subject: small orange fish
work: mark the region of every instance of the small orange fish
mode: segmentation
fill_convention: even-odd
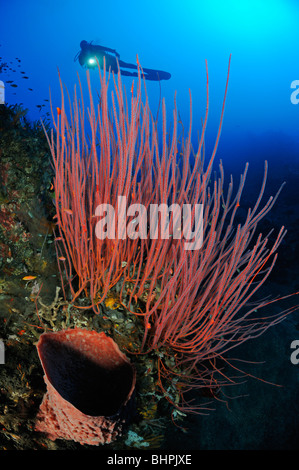
[[[22,278],[22,280],[26,280],[27,281],[36,279],[37,276],[26,276]]]
[[[62,256],[58,258],[60,259],[58,260],[65,261],[66,259],[66,258]]]
[[[57,108],[57,114],[60,115],[61,115],[61,110],[58,106]]]
[[[73,213],[72,210],[64,208],[63,210],[65,210],[63,211],[70,215],[74,214]]]

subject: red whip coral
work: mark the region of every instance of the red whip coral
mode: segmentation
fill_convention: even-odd
[[[77,441],[82,444],[98,445],[111,442],[120,434],[124,423],[130,414],[130,406],[132,406],[132,396],[135,385],[135,370],[126,357],[119,349],[115,342],[103,333],[81,329],[75,329],[51,333],[45,333],[41,336],[37,345],[38,352],[45,374],[44,379],[47,386],[47,392],[40,407],[35,426],[36,430],[46,433],[49,438],[53,440],[60,438]]]
[[[226,375],[220,371],[217,360],[228,363],[224,356],[228,351],[240,344],[263,333],[266,329],[282,320],[287,312],[271,317],[259,316],[259,309],[268,303],[262,300],[253,308],[248,306],[251,298],[267,279],[276,261],[277,250],[286,232],[283,226],[271,244],[272,232],[265,235],[257,233],[258,223],[273,207],[279,192],[262,205],[267,175],[267,162],[260,192],[252,209],[242,210],[243,223],[240,214],[241,201],[248,165],[241,177],[237,191],[233,195],[233,180],[229,182],[228,191],[224,192],[224,170],[221,162],[219,168],[219,176],[212,177],[212,168],[220,136],[229,75],[229,69],[217,138],[211,155],[207,162],[204,143],[209,107],[209,79],[207,66],[207,93],[206,112],[197,149],[193,148],[191,141],[192,119],[192,103],[190,94],[190,123],[187,137],[178,138],[178,121],[176,103],[174,108],[172,133],[167,133],[165,101],[162,102],[162,142],[160,143],[156,122],[150,111],[147,95],[142,100],[142,83],[140,70],[136,88],[133,82],[129,101],[124,91],[121,77],[99,72],[101,87],[98,104],[95,106],[88,71],[89,108],[85,105],[82,91],[79,99],[75,88],[73,107],[69,97],[69,118],[66,109],[62,84],[62,104],[56,120],[53,116],[56,133],[48,137],[55,169],[55,191],[58,229],[57,246],[58,261],[67,279],[74,303],[82,293],[90,297],[90,306],[99,314],[99,306],[109,291],[117,285],[120,299],[129,312],[144,319],[144,334],[140,349],[144,352],[164,348],[164,352],[158,355],[159,384],[169,400],[174,401],[165,383],[176,383],[181,395],[183,409],[191,411],[195,408],[184,402],[183,392],[191,388],[219,389],[228,382]],[[176,203],[181,210],[186,203],[192,206],[191,221],[195,221],[195,206],[201,204],[203,208],[203,244],[199,250],[185,251],[185,240],[175,236],[174,226],[178,230],[172,211],[170,215],[171,236],[166,239],[162,237],[122,237],[98,239],[96,235],[96,225],[99,218],[96,209],[100,203],[117,207],[119,196],[125,197],[128,206],[139,202],[148,210],[151,204],[171,206]],[[120,234],[124,233],[123,221],[116,212],[116,224],[120,224]],[[112,80],[111,100],[107,89]]]

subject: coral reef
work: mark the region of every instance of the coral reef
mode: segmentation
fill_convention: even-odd
[[[0,335],[5,345],[5,367],[0,367],[0,449],[75,449],[113,440],[113,449],[142,448],[163,448],[164,435],[172,420],[184,432],[185,411],[207,411],[201,400],[220,399],[220,391],[227,382],[229,364],[225,357],[226,352],[282,320],[287,312],[278,311],[273,317],[259,316],[259,309],[269,301],[260,301],[246,309],[246,305],[259,286],[268,278],[276,260],[276,252],[286,232],[278,226],[278,235],[257,235],[257,224],[273,206],[275,197],[260,206],[267,175],[266,165],[262,187],[253,210],[243,208],[241,199],[247,168],[242,176],[236,195],[232,197],[232,180],[225,196],[223,166],[213,180],[211,170],[220,134],[220,125],[215,148],[205,171],[203,145],[206,119],[198,151],[193,154],[191,132],[178,144],[176,119],[174,132],[167,144],[165,131],[160,155],[156,122],[151,121],[148,103],[141,103],[141,81],[131,90],[132,122],[129,118],[120,82],[115,82],[117,101],[114,105],[115,122],[111,121],[106,108],[108,84],[104,76],[101,95],[100,118],[96,120],[93,107],[90,114],[94,142],[90,151],[87,136],[80,136],[85,153],[78,153],[75,163],[77,179],[72,172],[65,135],[66,112],[62,105],[52,130],[47,124],[30,123],[21,107],[2,106],[0,110],[0,202],[1,206],[0,225]],[[104,425],[109,431],[99,437],[95,428],[90,435],[85,428],[73,434],[60,423],[54,430],[54,418],[44,427],[46,410],[66,407],[76,423],[85,422],[88,413],[76,410],[70,400],[61,401],[51,380],[46,376],[47,394],[35,345],[44,336],[77,329],[107,335],[132,362],[136,370],[136,414],[130,426],[121,436],[117,426],[104,413],[96,425]],[[115,199],[119,190],[124,190],[130,204],[142,199],[144,203],[167,201],[178,193],[181,206],[192,196],[193,202],[205,202],[205,244],[200,254],[186,254],[179,240],[153,240],[98,243],[94,235],[94,203]],[[100,124],[102,158],[91,163],[91,157],[97,155],[98,144],[95,123]],[[41,405],[40,432],[36,432],[36,416]],[[187,399],[193,386],[196,391],[195,401],[190,404]],[[191,154],[196,157],[194,168],[188,167]],[[51,150],[55,170],[53,174],[49,156]],[[114,153],[114,164],[107,149]],[[74,125],[70,132],[80,132]],[[106,176],[99,182],[98,174]],[[135,164],[139,171],[132,171]]]
[[[158,358],[155,366],[162,395],[180,412],[207,412],[206,406],[189,402],[184,394],[196,389],[218,398],[230,381],[229,374],[235,375],[236,367],[227,357],[228,352],[245,342],[258,336],[281,321],[297,307],[272,315],[259,314],[261,309],[271,304],[270,300],[259,300],[255,295],[264,284],[273,270],[286,230],[282,225],[274,236],[273,230],[263,233],[259,232],[259,223],[272,209],[284,184],[266,202],[264,198],[269,165],[266,161],[259,191],[252,207],[243,207],[243,192],[248,170],[247,163],[234,194],[232,177],[226,189],[222,161],[213,177],[213,166],[221,132],[230,68],[230,59],[218,131],[212,153],[207,159],[204,144],[209,106],[209,77],[207,64],[207,91],[206,112],[197,147],[193,149],[191,140],[192,126],[192,102],[190,98],[190,125],[186,136],[178,137],[179,118],[175,103],[172,128],[167,132],[166,103],[162,102],[162,137],[151,113],[146,91],[143,87],[140,68],[136,88],[132,87],[130,101],[120,78],[99,71],[100,92],[99,105],[95,103],[89,72],[87,70],[87,88],[89,95],[89,109],[87,114],[85,102],[74,91],[73,100],[66,100],[61,78],[61,108],[52,113],[54,129],[47,136],[55,170],[54,182],[57,229],[56,248],[64,295],[77,307],[92,309],[100,316],[103,301],[112,308],[123,307],[128,318],[138,317],[139,323],[138,353],[152,353]],[[197,230],[200,217],[202,226],[201,245],[186,248],[186,224]],[[152,206],[160,209],[160,217],[151,223]],[[196,211],[200,206],[203,211],[199,217]],[[113,113],[108,110],[111,98]],[[242,378],[244,371],[237,369]]]
[[[45,392],[43,372],[36,350],[36,343],[44,332],[59,331],[69,328],[82,328],[99,332],[103,331],[115,340],[124,353],[134,347],[139,336],[137,318],[128,318],[113,291],[101,307],[103,316],[96,316],[89,310],[78,309],[62,297],[53,237],[55,207],[53,203],[54,192],[52,186],[53,173],[47,141],[40,123],[31,123],[26,116],[26,111],[20,106],[0,106],[0,207],[0,334],[5,350],[5,364],[0,366],[0,449],[69,449],[80,448],[81,444],[65,440],[52,441],[43,433],[34,431],[36,417]],[[163,399],[155,394],[157,377],[152,376],[153,358],[133,356],[138,378],[136,386],[137,414],[131,428],[154,448],[162,444],[167,412],[158,416],[147,416],[146,411],[149,398],[157,403]],[[126,436],[125,431],[123,438],[119,436],[114,448],[129,448],[132,443],[125,444]]]

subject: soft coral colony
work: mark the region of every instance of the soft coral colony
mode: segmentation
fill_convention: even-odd
[[[205,158],[205,137],[209,105],[209,80],[207,64],[207,92],[206,111],[197,150],[191,144],[192,106],[190,95],[190,123],[187,136],[181,136],[175,100],[171,133],[167,133],[166,106],[162,101],[162,140],[159,136],[157,122],[152,116],[141,72],[129,93],[125,92],[120,76],[99,71],[100,89],[98,103],[94,101],[89,72],[87,72],[88,104],[84,102],[82,87],[79,82],[79,94],[75,86],[73,102],[61,83],[62,101],[57,113],[53,113],[54,130],[48,135],[55,171],[54,183],[57,217],[56,249],[65,291],[68,287],[74,304],[81,308],[92,308],[97,314],[101,314],[100,304],[114,291],[120,305],[125,306],[128,315],[138,315],[143,331],[138,353],[157,352],[158,384],[169,401],[175,401],[169,392],[169,384],[175,384],[181,400],[175,404],[178,409],[193,412],[204,412],[204,407],[187,402],[185,392],[194,389],[207,389],[216,397],[221,389],[230,382],[228,368],[236,369],[225,356],[227,352],[249,339],[256,337],[283,319],[288,312],[266,317],[259,314],[261,308],[268,304],[266,299],[248,308],[249,300],[267,279],[276,261],[277,250],[286,232],[283,226],[275,238],[257,232],[258,222],[271,210],[279,193],[262,204],[267,175],[267,163],[261,188],[252,209],[244,212],[243,222],[238,222],[242,196],[247,170],[241,175],[239,187],[234,192],[232,178],[224,191],[224,170],[221,162],[218,176],[213,177],[212,169],[220,135],[229,76],[229,67],[218,132],[213,151],[209,159]],[[117,206],[119,196],[126,197],[127,207],[137,202],[149,210],[150,204],[178,204],[181,209],[185,203],[194,208],[199,203],[203,208],[203,242],[200,249],[186,251],[183,237],[155,238],[122,237],[98,239],[95,232],[97,222],[96,209],[101,203]],[[82,296],[89,299],[89,305],[80,303]],[[115,212],[115,225],[123,223]]]

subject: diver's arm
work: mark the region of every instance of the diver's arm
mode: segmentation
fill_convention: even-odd
[[[115,54],[117,58],[120,58],[120,56],[115,49],[110,48],[106,47],[103,47],[103,51],[104,50],[108,52],[110,52]]]

